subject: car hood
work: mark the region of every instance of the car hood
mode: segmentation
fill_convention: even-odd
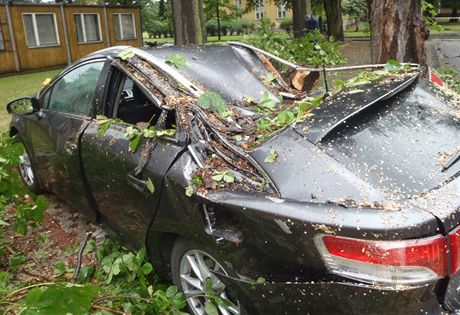
[[[272,179],[283,198],[290,198],[301,201],[338,203],[345,206],[390,205],[407,202],[411,200],[420,200],[430,192],[441,188],[452,180],[460,170],[460,163],[455,164],[449,170],[443,170],[444,160],[460,148],[460,123],[459,104],[451,101],[424,80],[417,80],[413,83],[401,86],[392,96],[368,106],[369,102],[363,102],[361,108],[355,104],[355,113],[337,110],[347,115],[347,120],[318,136],[318,132],[309,133],[311,129],[298,126],[287,129],[260,147],[250,152],[251,156],[261,165]],[[273,150],[277,151],[278,159],[273,163],[266,163],[265,159]],[[322,117],[324,124],[333,119],[339,121],[342,117]],[[384,89],[380,88],[380,96],[386,93]],[[347,102],[342,102],[340,106],[347,106]],[[438,193],[436,198],[443,198]]]

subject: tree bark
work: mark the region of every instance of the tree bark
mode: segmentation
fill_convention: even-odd
[[[424,25],[420,0],[370,0],[370,18],[372,26],[371,45],[371,58],[373,63],[386,63],[390,58],[402,62],[411,62],[418,63],[422,65],[426,64],[426,56],[424,43],[427,38],[428,33]]]
[[[298,38],[303,36],[306,32],[305,27],[305,18],[307,6],[306,0],[292,0],[293,20],[293,29],[294,37]]]
[[[324,0],[323,5],[326,13],[327,23],[327,35],[331,36],[340,41],[344,41],[344,33],[343,28],[342,11],[341,0]]]
[[[204,23],[203,5],[202,0],[189,0],[185,1],[181,0],[172,0],[173,21],[174,27],[174,33],[175,45],[181,46],[188,45],[200,45],[206,43],[206,35]]]

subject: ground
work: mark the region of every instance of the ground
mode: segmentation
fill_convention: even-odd
[[[45,220],[35,228],[31,229],[25,236],[18,234],[12,234],[8,235],[12,242],[8,249],[7,256],[24,257],[20,260],[26,259],[17,268],[15,282],[20,283],[43,282],[50,282],[54,281],[59,277],[64,276],[70,279],[77,262],[77,253],[86,236],[87,233],[91,232],[91,239],[95,240],[96,246],[102,244],[106,236],[105,232],[99,227],[87,222],[84,217],[53,195],[47,193],[46,198],[47,202],[50,206],[45,213]],[[82,265],[88,265],[95,264],[95,253],[94,249],[86,252],[83,256]],[[62,273],[56,268],[56,264],[64,262],[67,272]],[[0,266],[5,262],[0,261]]]

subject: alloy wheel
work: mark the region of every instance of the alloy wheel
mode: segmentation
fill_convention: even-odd
[[[217,295],[229,302],[229,305],[217,305],[218,313],[224,315],[240,315],[240,307],[229,300],[224,283],[218,279],[219,278],[212,273],[215,272],[227,275],[227,273],[219,263],[212,257],[208,254],[200,250],[193,249],[188,251],[182,256],[179,267],[180,275],[180,283],[190,308],[195,315],[205,315],[206,291],[206,286],[211,287],[213,295]]]
[[[28,155],[26,151],[24,151],[24,152],[19,158],[19,169],[21,177],[26,185],[30,187],[34,185],[35,181],[34,173],[33,170],[29,155]]]

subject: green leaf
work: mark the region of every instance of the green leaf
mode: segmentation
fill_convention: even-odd
[[[139,134],[132,138],[129,143],[129,147],[132,152],[134,152],[136,151],[141,139],[141,134]]]
[[[268,184],[266,180],[264,178],[260,184],[259,182],[258,188],[261,192],[262,191],[266,188]]]
[[[211,302],[210,301],[206,301],[205,304],[205,310],[207,315],[218,315],[218,310],[216,306]]]
[[[264,162],[269,163],[275,163],[278,157],[278,155],[276,151],[276,150],[273,149],[269,155],[265,158]]]
[[[13,267],[16,267],[22,264],[27,260],[27,256],[22,253],[16,253],[14,256],[10,256],[9,259],[9,265]]]
[[[174,65],[175,68],[179,69],[183,68],[187,66],[187,60],[185,56],[177,54],[171,54],[167,56],[166,63]]]
[[[198,187],[200,187],[204,185],[203,180],[201,176],[197,175],[193,175],[192,180],[193,184]]]
[[[169,286],[166,291],[166,296],[169,298],[173,298],[178,292],[178,290],[176,286]]]
[[[153,270],[153,266],[149,263],[144,263],[141,268],[142,273],[145,275],[146,275],[150,274]]]
[[[128,50],[125,50],[119,53],[118,56],[120,59],[125,60],[129,59],[135,56],[134,50],[133,52],[131,49],[126,49]]]
[[[161,130],[157,131],[157,136],[159,137],[164,135],[169,136],[174,136],[176,132],[176,130],[174,129],[164,129],[166,130]]]
[[[222,114],[227,112],[227,104],[225,100],[220,96],[220,94],[213,92],[204,92],[200,97],[198,101],[198,105],[203,108],[206,109]]]
[[[235,175],[232,173],[228,171],[224,172],[223,176],[223,180],[228,183],[234,183],[235,179]]]
[[[194,186],[192,185],[190,185],[186,187],[185,194],[187,197],[191,197],[194,194],[195,190]]]
[[[236,135],[232,137],[234,138],[233,139],[237,142],[241,142],[243,139],[242,135]]]
[[[218,182],[222,181],[224,176],[223,173],[217,172],[215,174],[211,176],[212,179]]]
[[[153,183],[150,177],[147,180],[147,188],[152,195],[155,191],[155,188]]]
[[[257,107],[261,110],[267,110],[272,111],[276,109],[277,103],[270,95],[268,91],[265,91],[262,96],[259,102],[258,101]]]
[[[66,286],[55,284],[42,291],[41,289],[37,288],[31,290],[24,301],[22,315],[42,314],[43,315],[67,314],[80,315],[84,315],[89,313],[92,301],[97,293],[100,289],[98,287],[91,285],[70,285]]]
[[[257,277],[256,283],[258,284],[262,284],[266,282],[266,279],[263,277],[259,277],[258,279]]]

